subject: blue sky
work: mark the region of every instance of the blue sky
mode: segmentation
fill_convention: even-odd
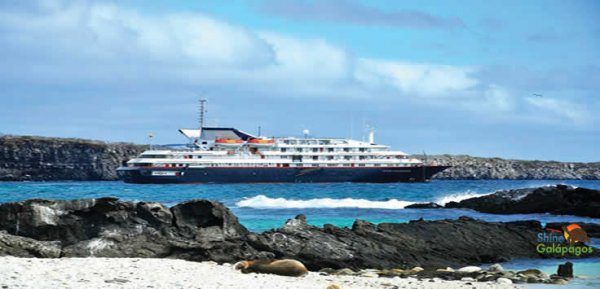
[[[596,1],[293,1],[289,0],[269,1],[7,1],[0,2],[0,133],[89,138],[144,143],[149,132],[155,133],[157,143],[176,143],[184,141],[176,129],[197,126],[197,101],[200,95],[209,99],[208,124],[237,127],[254,133],[259,125],[267,136],[299,135],[306,128],[315,136],[363,137],[365,123],[375,127],[377,141],[408,152],[465,154],[511,158],[574,161],[600,161],[599,97],[600,85],[600,2]]]

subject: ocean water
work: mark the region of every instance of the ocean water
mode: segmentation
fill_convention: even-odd
[[[351,183],[309,184],[184,184],[178,185],[128,184],[116,181],[112,182],[0,182],[0,202],[10,202],[33,198],[62,199],[92,198],[112,196],[125,200],[156,201],[172,206],[180,202],[197,198],[216,200],[222,202],[236,214],[242,224],[252,231],[258,232],[281,226],[288,219],[298,214],[306,214],[309,223],[320,226],[327,223],[339,226],[351,226],[355,219],[362,219],[376,223],[385,222],[402,222],[422,218],[427,220],[444,219],[455,219],[462,215],[489,221],[507,221],[533,219],[543,222],[587,222],[600,224],[600,219],[571,216],[559,216],[547,214],[525,214],[499,215],[479,213],[471,210],[453,209],[434,210],[404,209],[406,205],[418,202],[436,202],[442,204],[491,193],[498,190],[564,184],[596,189],[600,189],[600,181],[550,180],[462,180],[451,181],[435,180],[428,183],[359,184]],[[600,288],[600,259],[575,260],[575,274],[581,273],[582,278],[576,279],[572,288]],[[508,269],[515,269],[536,267],[541,268],[550,274],[555,273],[557,264],[565,260],[517,260],[504,266]]]
[[[362,219],[377,223],[382,222],[402,222],[422,218],[428,220],[451,218],[467,216],[490,221],[507,221],[527,219],[535,219],[544,222],[558,222],[563,221],[600,223],[600,219],[569,216],[558,216],[546,214],[508,215],[499,215],[479,213],[469,210],[455,209],[433,210],[403,209],[406,205],[418,202],[436,202],[442,204],[481,195],[492,193],[498,190],[542,186],[560,183],[589,188],[600,189],[600,181],[491,180],[463,181],[436,181],[426,183],[357,184],[353,183],[303,184],[183,184],[179,185],[129,184],[117,181],[109,182],[0,182],[0,203],[23,200],[32,198],[63,199],[93,198],[110,196],[125,200],[156,201],[169,205],[188,200],[201,198],[220,201],[233,210],[243,224],[252,231],[262,231],[281,226],[288,219],[298,214],[305,214],[310,224],[321,225],[328,223],[340,226],[351,226],[355,219]]]

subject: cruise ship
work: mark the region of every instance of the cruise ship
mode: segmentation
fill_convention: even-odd
[[[426,182],[435,174],[449,167],[448,166],[432,165],[410,157],[404,152],[393,150],[388,146],[375,143],[374,130],[369,131],[368,142],[342,138],[311,138],[308,131],[304,131],[304,137],[266,137],[250,134],[235,128],[219,127],[204,127],[204,102],[202,102],[200,128],[178,130],[191,141],[183,148],[164,148],[147,150],[137,157],[126,162],[117,171],[118,175],[123,181],[131,183],[312,183],[335,182],[363,182],[378,183],[401,182]]]

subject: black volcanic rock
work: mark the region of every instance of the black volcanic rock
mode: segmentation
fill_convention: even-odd
[[[433,202],[430,202],[426,203],[417,203],[406,206],[405,209],[430,209],[443,208],[443,206]]]
[[[487,213],[501,214],[534,213],[547,213],[561,215],[573,215],[600,218],[600,190],[595,190],[562,185],[500,191],[493,194],[483,196],[446,204],[445,208],[467,208]]]
[[[561,264],[559,265],[557,269],[557,275],[561,277],[569,278],[573,278],[573,263],[569,262],[565,262],[567,263]]]
[[[321,228],[308,225],[304,214],[287,221],[283,227],[258,234],[252,233],[240,224],[236,216],[221,203],[207,200],[194,200],[181,203],[169,208],[159,203],[121,201],[114,198],[100,198],[67,201],[35,200],[0,204],[0,255],[8,255],[28,257],[130,257],[177,258],[196,261],[236,262],[242,260],[272,258],[290,258],[299,260],[312,270],[327,268],[403,268],[422,266],[431,269],[507,261],[514,258],[547,258],[535,252],[536,236],[542,229],[538,221],[526,221],[502,223],[492,223],[462,217],[457,220],[413,221],[406,223],[383,223],[377,225],[357,219],[351,228],[342,228],[327,224]]]
[[[10,136],[0,136],[0,181],[17,181],[26,180],[37,181],[60,180],[117,180],[116,169],[122,162],[140,154],[148,146],[125,143],[108,143],[100,141],[66,138],[54,138],[31,136]]]
[[[55,258],[60,257],[61,249],[60,241],[40,241],[30,238],[12,235],[7,233],[6,231],[0,231],[0,256],[7,255],[21,257],[32,257]]]
[[[193,260],[211,260],[223,262],[232,262],[244,258],[267,257],[271,254],[262,254],[247,245],[248,232],[231,212],[220,203],[206,200],[195,200],[182,203],[170,208],[158,203],[120,201],[114,198],[102,198],[67,201],[29,200],[21,202],[0,204],[0,230],[5,230],[11,235],[33,239],[37,241],[59,241],[61,256],[83,257],[88,256],[115,257],[172,257]]]
[[[356,220],[351,229],[326,225],[322,228],[309,225],[299,219],[289,219],[282,228],[268,231],[256,236],[253,245],[261,250],[273,252],[278,258],[294,258],[299,260],[312,270],[324,268],[392,268],[420,266],[432,268],[507,261],[513,258],[532,258],[541,257],[535,250],[535,235],[542,229],[538,221],[528,221],[504,223],[490,223],[463,217],[457,220],[423,221],[412,221],[408,223],[384,223],[376,225],[362,220]]]

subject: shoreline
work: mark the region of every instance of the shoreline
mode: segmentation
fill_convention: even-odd
[[[4,154],[0,156],[0,181],[49,181],[66,180],[81,181],[104,180],[117,180],[116,168],[120,166],[122,162],[138,155],[149,147],[146,145],[118,142],[116,143],[82,139],[32,136],[5,135],[0,137],[0,151],[4,150]],[[448,165],[452,167],[433,176],[433,179],[458,180],[477,180],[481,179],[496,180],[508,179],[515,180],[600,180],[600,161],[583,162],[544,160],[511,159],[491,156],[489,157],[443,154],[423,156],[415,153],[413,157],[420,158],[439,165]]]
[[[343,289],[376,288],[444,288],[448,289],[461,288],[499,288],[523,288],[518,285],[493,282],[447,281],[436,278],[432,279],[401,278],[323,275],[317,272],[310,272],[302,277],[287,277],[268,274],[242,273],[233,269],[231,264],[218,264],[211,261],[197,262],[174,259],[136,258],[23,258],[0,256],[0,287],[5,288],[167,288],[230,288],[234,289],[263,288],[288,288],[292,289],[317,288],[324,289],[332,285],[336,285]]]

